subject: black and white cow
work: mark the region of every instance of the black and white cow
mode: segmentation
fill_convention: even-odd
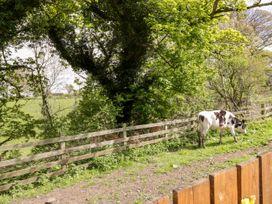
[[[246,127],[245,122],[244,120],[240,120],[236,118],[234,114],[228,111],[222,110],[215,110],[211,111],[203,111],[198,114],[199,130],[199,147],[205,147],[205,143],[204,145],[206,135],[208,131],[210,128],[215,129],[220,129],[220,145],[222,142],[222,135],[223,129],[229,129],[231,133],[234,138],[234,141],[237,142],[237,140],[235,136],[235,130],[239,131],[240,132],[246,133]]]

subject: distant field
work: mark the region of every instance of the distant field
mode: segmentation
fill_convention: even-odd
[[[71,97],[72,96],[67,97],[63,96],[61,97],[53,97],[49,98],[49,103],[52,113],[55,114],[55,113],[59,116],[64,116],[68,114],[73,108],[79,100],[79,97],[75,96]],[[22,107],[22,111],[32,116],[36,119],[38,119],[42,117],[41,112],[41,106],[42,102],[40,97],[35,97],[37,98],[29,98],[20,100],[18,103],[23,105]],[[12,103],[9,104],[12,105]]]
[[[71,97],[72,96],[68,97],[62,96],[61,97],[57,96],[58,97],[52,97],[49,99],[49,103],[52,113],[57,115],[60,116],[64,116],[68,114],[69,112],[73,110],[73,108],[77,103],[80,99],[80,98],[75,96]],[[36,119],[38,119],[42,117],[41,110],[41,104],[42,102],[40,97],[35,97],[37,98],[29,98],[18,101],[18,103],[22,105],[22,111],[32,116]],[[7,144],[15,144],[22,143],[28,141],[34,141],[37,139],[33,138],[29,140],[25,138],[19,138],[6,143]],[[6,139],[5,137],[0,137],[0,142]],[[30,150],[25,149],[23,153],[29,153]],[[13,105],[15,103],[11,102],[10,101],[9,105]]]

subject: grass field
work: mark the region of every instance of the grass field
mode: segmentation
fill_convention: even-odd
[[[49,103],[52,114],[59,116],[64,116],[68,114],[69,112],[73,110],[73,109],[80,99],[79,97],[75,96],[68,96],[70,97],[64,96],[57,96],[55,97],[50,97],[49,99]],[[42,117],[41,110],[41,104],[42,102],[40,97],[35,97],[37,98],[30,98],[22,99],[17,102],[18,104],[22,105],[21,110],[26,113],[32,116],[36,119],[40,119]],[[26,142],[27,138],[18,138],[20,139],[13,140],[5,144],[16,144]],[[0,142],[4,140],[5,140],[5,138],[0,136]],[[11,102],[8,105],[12,106],[15,103]],[[30,141],[34,141],[36,139],[30,138],[29,142]],[[25,151],[28,152],[29,154],[29,151]]]
[[[49,103],[52,114],[55,114],[59,116],[64,116],[70,112],[79,100],[79,97],[75,96],[70,97],[72,96],[66,97],[67,96],[64,96],[60,97],[50,97],[49,99]],[[42,117],[41,112],[41,106],[42,102],[40,97],[35,97],[37,98],[32,98],[22,99],[18,101],[18,104],[22,105],[22,111],[32,116],[36,119],[38,119]],[[14,103],[10,103],[11,106]]]

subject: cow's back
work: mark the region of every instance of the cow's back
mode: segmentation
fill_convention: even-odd
[[[217,125],[216,122],[216,116],[213,111],[201,111],[200,113],[199,111],[198,118],[200,125],[205,126],[212,127]],[[219,127],[219,123],[218,121],[218,125]]]
[[[214,110],[212,111],[203,111],[199,112],[198,117],[198,118],[200,125],[205,126],[207,126],[209,128],[218,128],[220,127],[219,123],[219,119],[217,118],[216,113],[218,113],[222,110]],[[221,126],[221,128],[228,127],[230,122],[231,118],[236,117],[231,112],[227,111],[225,111],[226,113],[224,117],[225,117],[225,121],[223,126]]]

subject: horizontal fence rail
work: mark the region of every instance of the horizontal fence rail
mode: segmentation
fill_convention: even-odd
[[[15,150],[18,151],[25,148],[31,149],[36,148],[46,148],[51,147],[49,150],[21,156],[11,159],[0,159],[0,191],[5,191],[18,184],[24,185],[39,181],[39,176],[35,175],[37,173],[43,173],[49,177],[64,174],[67,169],[67,165],[72,163],[83,162],[89,159],[114,153],[123,151],[127,149],[141,147],[147,145],[155,144],[160,142],[177,138],[195,133],[196,127],[196,117],[184,119],[178,119],[170,121],[165,121],[156,123],[133,126],[127,126],[125,125],[121,128],[81,134],[73,136],[62,136],[55,138],[47,139],[19,144],[0,146],[0,153],[10,152]],[[266,118],[272,115],[272,106],[259,105],[258,108],[250,109],[244,109],[240,111],[234,112],[239,118],[252,119]],[[197,189],[190,189],[194,192],[202,192],[201,188]],[[88,160],[85,164],[79,164],[88,166]]]
[[[271,183],[272,175],[272,152],[268,152],[250,161],[240,164],[235,167],[217,172],[211,175],[206,179],[204,179],[193,185],[183,188],[173,190],[173,201],[170,201],[169,197],[165,196],[154,201],[154,204],[171,204],[169,203],[178,204],[238,204],[243,203],[242,200],[251,200],[250,204],[271,204],[272,198],[272,187]]]

